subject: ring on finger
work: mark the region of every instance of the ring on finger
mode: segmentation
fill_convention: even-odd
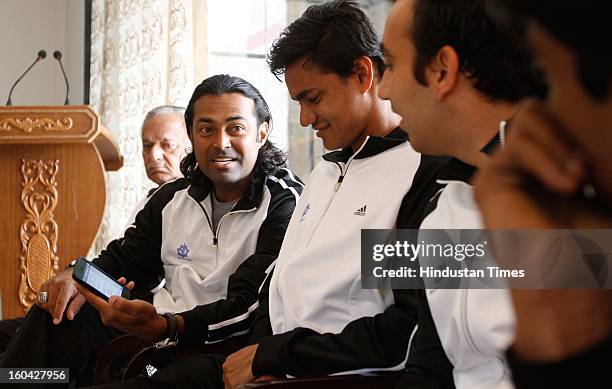
[[[44,291],[43,291],[38,294],[38,300],[41,304],[45,304],[48,300],[48,292]]]

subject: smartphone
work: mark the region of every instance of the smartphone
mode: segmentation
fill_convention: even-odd
[[[117,281],[89,261],[79,257],[73,269],[73,279],[94,293],[107,301],[112,295],[121,296],[129,300],[130,290],[117,282]]]

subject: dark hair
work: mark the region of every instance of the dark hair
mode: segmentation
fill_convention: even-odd
[[[570,47],[575,53],[577,61],[577,77],[593,98],[601,100],[606,99],[610,94],[610,84],[612,80],[612,54],[609,49],[610,40],[609,27],[609,13],[607,9],[608,3],[600,0],[540,0],[536,1],[522,0],[504,0],[498,1],[515,12],[532,18],[559,40]]]
[[[365,56],[371,58],[377,71],[380,76],[384,68],[384,63],[380,49],[379,39],[369,20],[365,14],[354,1],[336,0],[323,4],[310,6],[302,16],[286,27],[279,37],[273,44],[267,57],[267,61],[272,73],[277,76],[285,73],[287,67],[303,57],[326,71],[332,71],[342,77],[346,77],[355,72],[354,62],[358,57]]]
[[[527,47],[525,22],[511,25],[500,25],[486,12],[484,0],[417,0],[414,4],[412,29],[409,33],[414,41],[416,56],[413,68],[414,76],[419,83],[426,86],[425,70],[442,47],[446,45],[453,47],[459,57],[461,73],[472,80],[474,87],[489,99],[515,102],[526,96],[542,93],[543,84],[537,73],[533,71],[533,60]]]
[[[243,79],[238,77],[223,74],[209,77],[196,87],[185,111],[185,120],[188,133],[192,131],[194,115],[194,105],[199,98],[205,95],[212,95],[219,96],[230,93],[239,93],[248,98],[253,99],[258,126],[265,122],[272,127],[272,118],[269,107],[257,88]],[[254,182],[264,179],[266,175],[273,175],[281,168],[286,166],[287,155],[267,139],[265,144],[260,148],[251,177]],[[209,180],[198,167],[195,155],[192,150],[181,162],[180,169],[186,179],[195,184]]]

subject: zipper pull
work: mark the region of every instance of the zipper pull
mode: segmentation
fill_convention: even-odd
[[[218,239],[215,235],[213,238],[213,246],[217,246],[218,242]]]
[[[344,175],[340,175],[336,184],[335,185],[335,191],[338,191],[343,181],[344,177]]]

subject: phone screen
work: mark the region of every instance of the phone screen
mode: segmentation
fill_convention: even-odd
[[[84,272],[83,276],[83,280],[88,284],[106,296],[107,298],[113,295],[120,296],[122,295],[123,286],[122,286],[115,281],[111,279],[93,266],[86,266]]]

